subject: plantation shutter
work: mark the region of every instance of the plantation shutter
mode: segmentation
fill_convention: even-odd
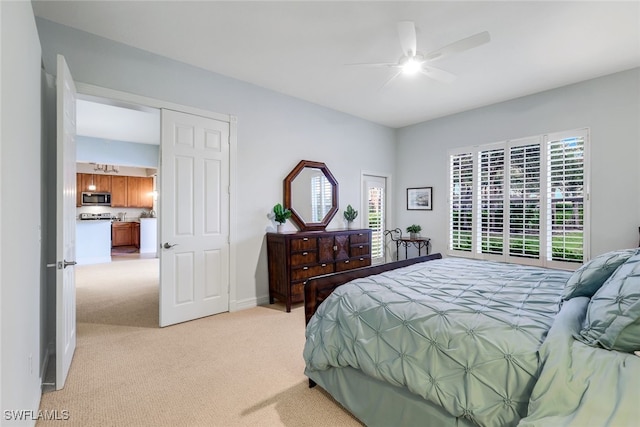
[[[585,207],[585,164],[584,160],[586,132],[578,133],[548,134],[547,147],[547,160],[549,165],[547,178],[548,182],[547,233],[547,259],[553,261],[582,262],[584,258],[585,221],[584,217]]]
[[[497,149],[481,151],[478,153],[479,171],[478,181],[479,185],[478,194],[478,209],[477,216],[480,220],[477,239],[478,245],[477,252],[485,254],[502,255],[504,243],[504,209],[505,187],[505,151],[503,147]]]
[[[450,174],[449,197],[450,204],[449,249],[452,251],[472,252],[473,226],[473,186],[474,182],[473,169],[473,153],[450,154],[449,176]]]
[[[510,145],[509,188],[509,221],[508,240],[509,256],[538,259],[540,255],[540,228],[541,162],[541,142],[519,144]]]
[[[379,259],[384,257],[384,220],[383,216],[384,188],[378,187],[368,187],[368,227],[372,230],[371,253],[372,259]]]

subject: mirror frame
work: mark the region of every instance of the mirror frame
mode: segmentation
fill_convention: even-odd
[[[298,164],[287,176],[284,180],[284,206],[290,209],[292,213],[291,219],[298,227],[302,231],[320,231],[325,229],[336,214],[338,210],[338,183],[328,168],[325,163],[306,160],[302,160]],[[293,207],[292,202],[292,194],[291,187],[292,181],[307,167],[320,169],[331,184],[333,188],[332,201],[332,207],[327,213],[322,222],[306,222]]]

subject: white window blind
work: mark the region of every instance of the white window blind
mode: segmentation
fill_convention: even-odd
[[[547,209],[547,226],[549,237],[547,241],[547,250],[548,258],[555,261],[582,261],[584,254],[583,242],[584,236],[585,186],[584,182],[585,168],[584,156],[585,148],[585,136],[571,136],[563,138],[550,138],[547,144],[547,155],[549,163],[548,174],[548,190],[547,197],[550,202]]]
[[[450,205],[449,249],[455,251],[472,252],[472,237],[473,229],[472,225],[473,211],[473,153],[468,152],[451,155],[449,168],[450,178],[450,189],[449,193]]]
[[[372,259],[383,258],[384,256],[384,210],[384,188],[378,187],[368,187],[368,227],[372,230],[371,253]]]
[[[587,244],[588,216],[587,196],[588,178],[585,159],[588,154],[588,129],[578,130],[461,149],[450,153],[449,188],[450,211],[449,250],[453,254],[528,264],[570,268],[572,263],[579,263],[588,258]]]
[[[477,230],[478,234],[477,243],[477,252],[481,253],[502,255],[503,251],[504,231],[504,208],[505,152],[504,148],[482,151],[478,153],[479,170],[478,183],[478,206],[477,217],[481,220]]]
[[[512,256],[538,259],[540,254],[540,200],[541,178],[540,172],[541,158],[541,147],[539,143],[510,147],[509,192],[509,255]]]

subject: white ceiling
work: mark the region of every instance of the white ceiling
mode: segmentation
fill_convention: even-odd
[[[251,83],[391,127],[399,127],[640,66],[640,1],[582,1],[467,1],[331,1],[231,2],[113,1],[33,1],[34,11],[37,16]],[[416,23],[418,50],[428,52],[484,30],[491,34],[491,43],[440,60],[433,64],[458,76],[455,82],[446,84],[421,76],[399,78],[382,88],[393,72],[388,69],[345,66],[355,62],[395,62],[402,55],[395,25],[402,20],[410,20]]]

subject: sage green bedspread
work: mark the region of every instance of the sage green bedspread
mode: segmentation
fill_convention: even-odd
[[[640,425],[640,357],[633,354],[592,347],[574,339],[574,335],[580,332],[590,298],[578,297],[565,302],[561,311],[540,350],[540,354],[543,361],[543,369],[532,393],[528,416],[522,420],[518,427],[628,427]]]
[[[378,379],[402,387],[445,409],[451,416],[466,418],[482,426],[512,426],[527,414],[529,398],[540,372],[539,350],[558,312],[561,292],[571,272],[484,261],[446,258],[418,264],[378,275],[355,280],[336,289],[321,305],[307,327],[304,355],[307,370],[312,371],[350,366]]]

